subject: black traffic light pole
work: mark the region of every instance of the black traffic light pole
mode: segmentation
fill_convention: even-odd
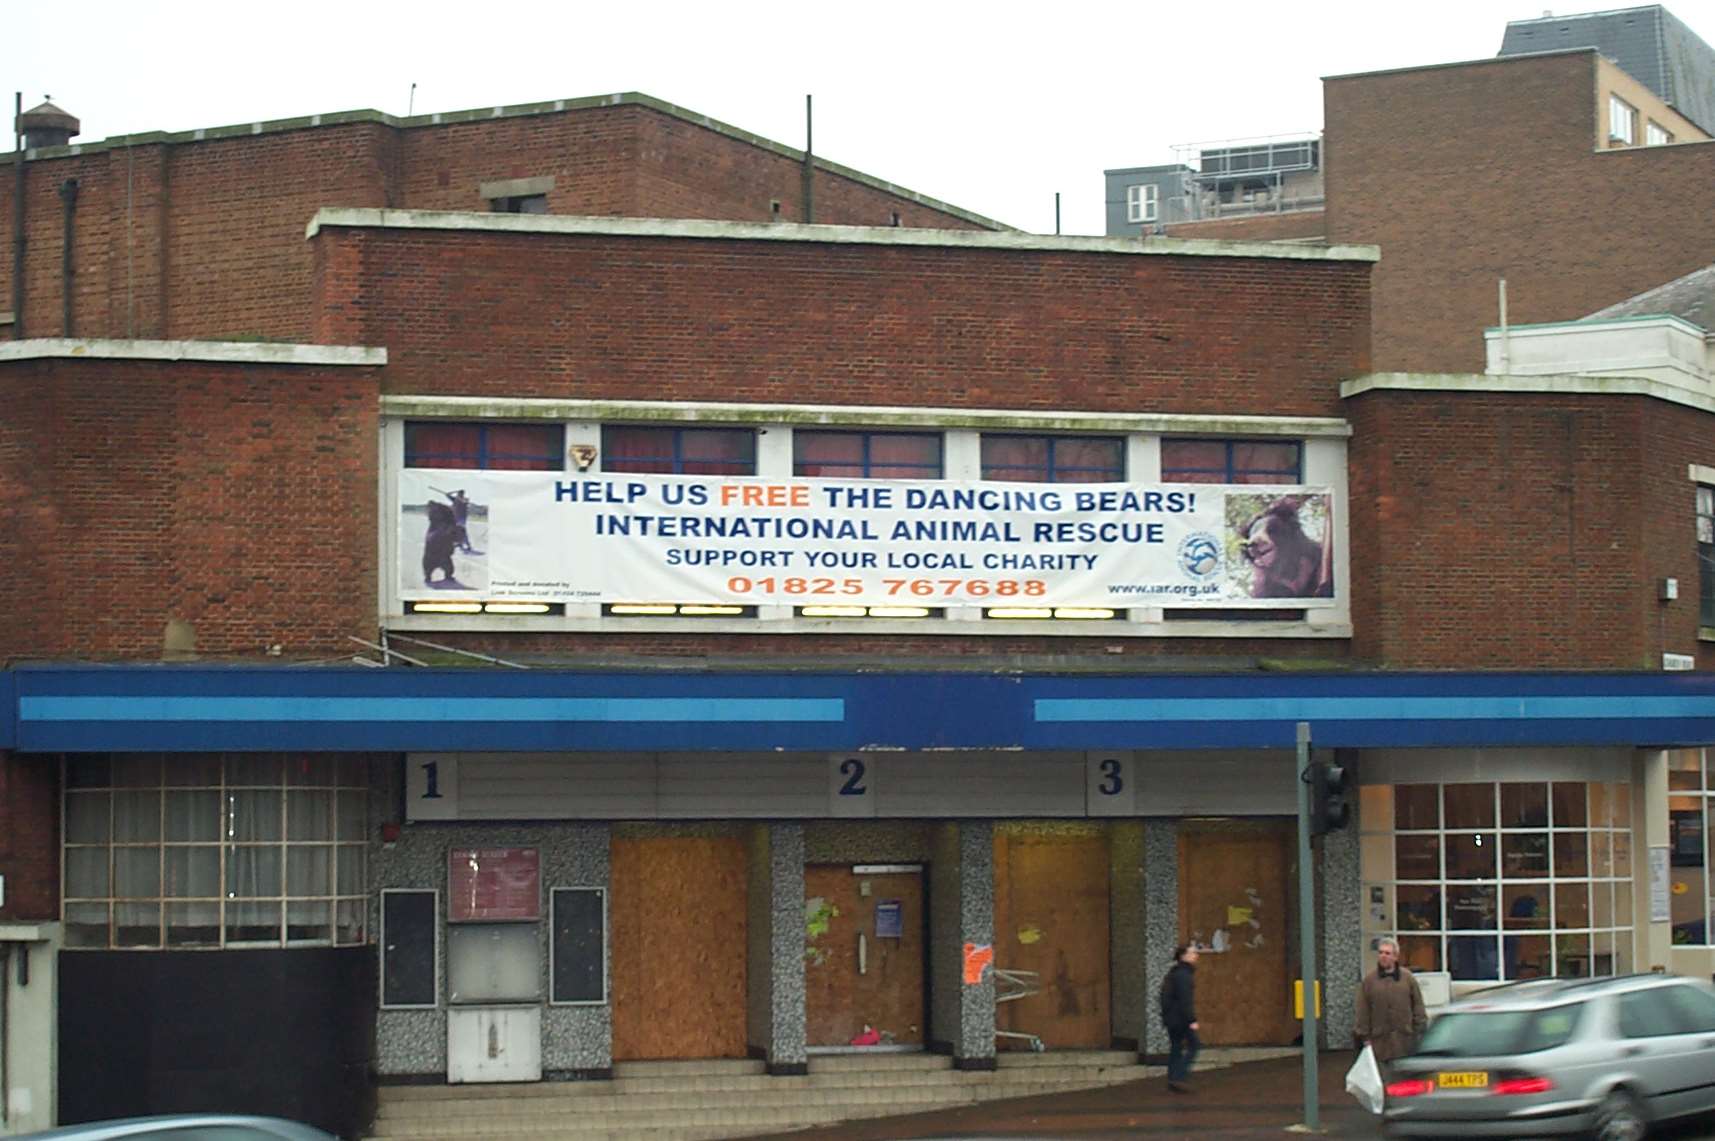
[[[1321,807],[1312,803],[1312,785],[1315,778],[1310,761],[1310,726],[1306,721],[1296,725],[1299,891],[1300,903],[1302,1026],[1303,1060],[1304,1131],[1319,1132],[1317,1014],[1314,895],[1311,849],[1312,811]]]

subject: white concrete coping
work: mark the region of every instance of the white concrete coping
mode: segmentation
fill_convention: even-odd
[[[8,922],[0,924],[0,943],[15,942],[41,942],[50,940],[54,935],[57,923],[31,924]]]
[[[387,364],[387,350],[381,347],[316,345],[295,343],[63,338],[39,338],[0,342],[0,362],[39,359],[151,360],[265,364],[378,367]]]
[[[1144,237],[1053,236],[1011,231],[946,230],[911,227],[846,226],[776,222],[757,223],[676,219],[627,218],[327,207],[319,210],[307,226],[306,239],[315,237],[323,228],[369,228],[722,240],[741,240],[996,250],[1166,256],[1190,256],[1336,262],[1377,262],[1380,257],[1378,245],[1303,246],[1270,242]]]
[[[478,397],[383,394],[381,400],[382,415],[396,417],[532,420],[560,420],[787,425],[807,426],[846,425],[1008,429],[1034,431],[1189,433],[1241,436],[1350,437],[1353,429],[1347,420],[1334,417],[1284,417],[1158,413],[1121,413],[880,406]]]
[[[1405,373],[1396,372],[1371,374],[1341,383],[1341,396],[1348,399],[1372,391],[1397,391],[1520,394],[1558,394],[1604,396],[1644,396],[1715,413],[1715,398],[1645,377],[1562,374],[1518,375]]]

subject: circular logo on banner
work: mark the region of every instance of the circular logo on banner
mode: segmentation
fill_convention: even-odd
[[[1206,532],[1193,532],[1183,539],[1178,549],[1178,557],[1181,568],[1193,581],[1211,578],[1220,568],[1221,553],[1218,541],[1214,536]]]

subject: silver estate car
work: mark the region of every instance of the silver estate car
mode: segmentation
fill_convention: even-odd
[[[1594,980],[1532,980],[1485,990],[1450,1005],[1429,1027],[1414,1054],[1397,1060],[1386,1075],[1384,1127],[1388,1136],[1534,1137],[1575,1133],[1610,1141],[1636,1141],[1658,1122],[1715,1109],[1715,988],[1694,980],[1653,974]]]

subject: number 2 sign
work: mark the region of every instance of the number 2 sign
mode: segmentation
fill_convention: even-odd
[[[876,808],[874,758],[860,753],[838,753],[829,755],[829,814],[834,817],[875,817],[877,812]]]

